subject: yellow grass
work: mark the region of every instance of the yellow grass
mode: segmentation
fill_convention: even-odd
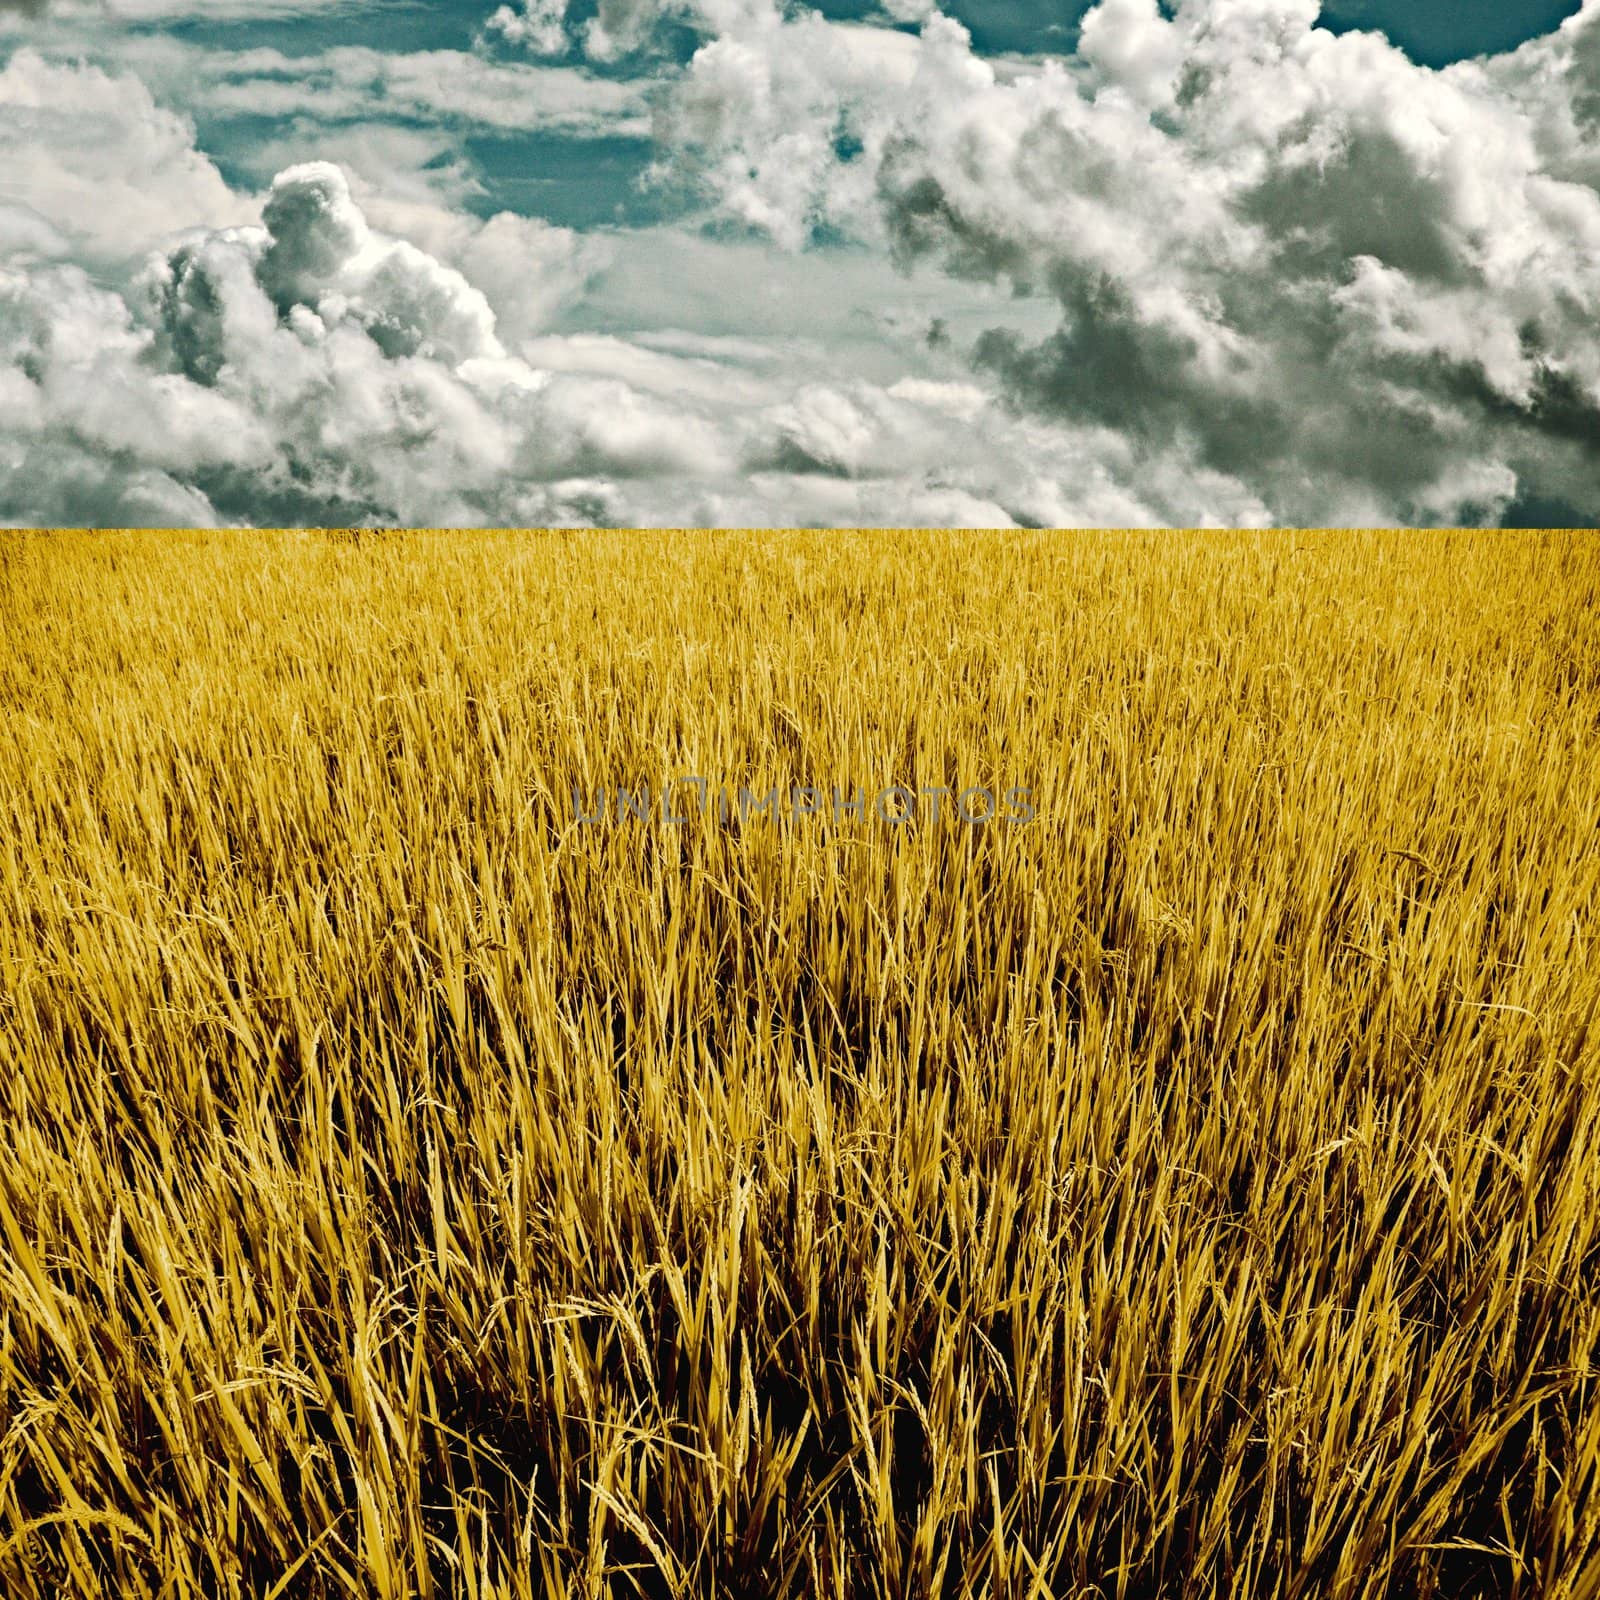
[[[1600,1596],[1600,549],[1585,535],[321,534],[11,536],[0,572],[0,1594],[22,1596],[1511,1596]],[[694,774],[737,786],[1028,785],[1039,816],[1024,826],[820,817],[576,825],[571,794]]]

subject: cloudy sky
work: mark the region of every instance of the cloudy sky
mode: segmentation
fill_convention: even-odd
[[[0,0],[0,522],[10,524],[1201,525],[1600,524],[1600,0],[1099,0],[786,0]]]

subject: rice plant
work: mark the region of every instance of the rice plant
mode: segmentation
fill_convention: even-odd
[[[1273,1597],[1600,1597],[1600,547],[1580,534],[330,534],[18,535],[0,553],[0,1583],[7,1596],[497,1597]],[[1033,817],[970,821],[957,796],[1025,789]]]

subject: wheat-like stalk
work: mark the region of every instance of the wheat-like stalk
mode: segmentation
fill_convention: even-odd
[[[1600,1596],[1600,1062],[1600,558],[1584,535],[668,533],[14,536],[0,567],[0,1590],[10,1597],[370,1596],[1247,1597],[1251,1600]],[[573,799],[693,775],[715,789],[1028,787],[1037,816],[1025,825],[819,813],[577,822]]]

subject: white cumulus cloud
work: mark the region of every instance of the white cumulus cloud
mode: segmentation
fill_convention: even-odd
[[[1417,66],[1378,35],[1316,29],[1317,0],[1181,0],[1168,14],[1150,0],[1106,0],[1086,17],[1078,55],[1006,78],[973,52],[964,28],[940,14],[925,24],[911,56],[855,54],[855,75],[835,62],[837,28],[805,16],[711,41],[696,54],[661,123],[664,138],[720,210],[799,249],[823,227],[851,228],[907,265],[931,261],[955,276],[1001,282],[1059,306],[1059,327],[1041,340],[997,323],[970,354],[1018,411],[1116,431],[1151,452],[1192,459],[1249,487],[1281,521],[1469,519],[1498,514],[1520,491],[1596,510],[1600,495],[1600,201],[1592,165],[1600,75],[1600,6],[1515,57],[1440,73]]]

